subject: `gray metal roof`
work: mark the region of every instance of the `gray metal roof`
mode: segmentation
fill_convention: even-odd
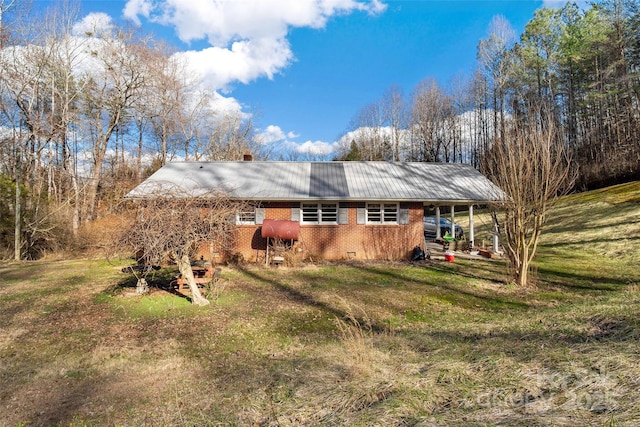
[[[271,162],[231,161],[227,162],[176,162],[168,163],[129,193],[126,198],[134,199],[155,196],[160,192],[169,192],[177,188],[195,197],[219,188],[237,199],[260,201],[295,201],[310,200],[363,201],[368,200],[387,201],[418,201],[430,203],[452,203],[485,202],[499,199],[503,192],[470,165],[415,162]]]

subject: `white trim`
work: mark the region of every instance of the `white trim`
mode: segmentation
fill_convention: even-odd
[[[471,247],[472,250],[475,245],[474,241],[475,237],[474,218],[474,206],[472,203],[469,207],[469,243]]]
[[[252,210],[248,210],[236,213],[236,224],[239,225],[255,225],[256,223],[256,213],[255,208]],[[244,218],[240,218],[244,215],[248,216],[243,219]],[[251,217],[252,215],[253,219],[246,219]]]
[[[334,202],[322,201],[320,202],[312,203],[304,202],[300,203],[300,224],[317,225],[338,225],[339,207],[339,202]],[[305,213],[308,214],[307,217],[315,217],[315,220],[305,220]],[[316,211],[312,210],[314,206]],[[305,211],[305,205],[307,210],[306,213]]]
[[[399,202],[384,202],[366,202],[366,225],[399,225]],[[393,205],[396,209],[393,212],[389,210]],[[371,220],[372,215],[375,218],[379,217],[379,220]],[[389,216],[394,216],[393,220],[388,219]],[[373,206],[377,206],[374,209]]]

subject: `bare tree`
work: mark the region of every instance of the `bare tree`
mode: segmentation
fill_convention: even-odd
[[[400,161],[400,147],[403,139],[402,134],[403,130],[406,129],[408,120],[408,109],[404,99],[401,87],[397,85],[393,85],[384,92],[381,102],[381,106],[385,120],[390,127],[391,144],[392,152],[392,156],[391,160],[396,161]]]
[[[26,0],[19,2],[16,0],[0,0],[0,49],[4,47],[6,43],[10,38],[12,29],[11,27],[13,23],[11,21],[7,26],[5,15],[9,12],[13,14],[21,15],[22,14],[26,16],[31,6],[30,2]]]
[[[196,80],[188,75],[186,68],[186,63],[173,53],[169,47],[161,43],[139,52],[146,71],[145,88],[134,109],[139,132],[138,159],[138,169],[141,169],[142,136],[144,125],[148,122],[153,137],[158,143],[159,164],[164,165],[169,159],[169,153],[175,152],[180,144],[184,147],[185,159],[189,159],[190,152],[189,145],[193,132],[193,117],[197,117],[202,110],[202,96],[196,92]]]
[[[345,136],[350,136],[350,140],[355,142],[360,156],[360,160],[375,161],[388,160],[392,159],[392,153],[390,149],[390,138],[384,126],[384,114],[380,103],[374,103],[360,109],[357,114],[352,120],[351,125],[352,131],[347,133]]]
[[[47,108],[50,89],[46,89],[47,73],[51,56],[51,50],[47,44],[22,46],[15,44],[3,47],[0,53],[0,98],[0,107],[3,125],[10,129],[12,137],[4,140],[12,145],[0,150],[8,164],[8,170],[13,170],[16,184],[14,238],[14,258],[19,261],[23,244],[23,228],[25,207],[22,202],[21,191],[22,186],[39,196],[42,188],[41,170],[42,166],[42,154],[47,147],[47,141],[51,139]],[[34,197],[31,201],[38,203],[40,197]]]
[[[121,32],[114,34],[95,34],[95,48],[91,53],[95,59],[95,67],[81,78],[84,89],[79,104],[79,109],[87,137],[90,141],[91,171],[87,185],[87,194],[85,199],[84,220],[88,221],[94,218],[97,193],[102,177],[102,169],[108,148],[116,131],[125,123],[136,101],[141,95],[144,85],[145,74],[140,52],[147,48],[143,43],[135,44],[131,42],[132,36]]]
[[[491,91],[493,99],[492,106],[494,117],[493,130],[494,128],[494,139],[497,138],[498,131],[504,133],[506,87],[508,80],[508,72],[511,65],[509,59],[509,51],[516,39],[515,32],[508,21],[504,16],[498,15],[493,18],[489,26],[489,37],[485,40],[481,40],[478,45],[478,57],[483,73],[492,86]]]
[[[52,45],[52,61],[50,65],[51,101],[50,113],[51,140],[55,147],[49,150],[49,154],[59,156],[59,158],[50,160],[48,194],[50,199],[53,191],[59,204],[70,203],[72,208],[70,224],[75,237],[78,233],[80,220],[81,192],[75,154],[70,143],[77,124],[76,109],[76,104],[84,88],[81,83],[76,81],[74,70],[83,60],[89,39],[71,36],[73,26],[79,13],[79,8],[68,7],[61,10],[55,8],[46,16],[45,27],[48,35],[48,43]],[[60,170],[57,174],[59,180],[58,184],[52,177],[54,165]]]
[[[118,252],[124,249],[136,255],[138,262],[144,265],[160,265],[169,259],[175,262],[183,278],[187,280],[191,293],[193,303],[201,306],[209,304],[208,300],[202,296],[194,279],[191,263],[203,243],[212,242],[219,251],[228,251],[233,247],[235,236],[235,222],[236,214],[243,210],[243,203],[232,199],[222,192],[212,192],[195,196],[181,189],[170,190],[164,188],[150,194],[143,200],[136,200],[133,215],[123,221],[119,235],[115,237],[112,243]]]
[[[418,145],[413,151],[415,158],[411,160],[432,162],[449,161],[445,156],[445,149],[450,143],[450,134],[446,132],[446,124],[454,118],[455,112],[451,97],[446,94],[434,79],[425,79],[415,87],[412,98],[411,121],[412,141]]]
[[[250,118],[245,118],[239,113],[230,113],[222,115],[215,114],[210,117],[214,125],[210,134],[208,142],[202,153],[204,157],[210,160],[238,160],[243,158],[244,153],[255,151],[252,142],[253,124]]]
[[[576,172],[566,145],[561,142],[558,131],[548,117],[536,114],[537,119],[524,123],[510,122],[505,137],[499,137],[484,155],[482,165],[487,176],[506,193],[506,197],[494,206],[495,217],[513,273],[515,281],[519,286],[528,286],[530,265],[535,255],[540,236],[547,218],[548,211],[554,200],[571,188],[575,180]]]

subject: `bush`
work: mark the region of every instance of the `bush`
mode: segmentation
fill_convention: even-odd
[[[15,214],[14,210],[15,194],[15,183],[8,177],[6,175],[0,174],[0,257],[5,258],[13,256],[14,234],[14,222]]]

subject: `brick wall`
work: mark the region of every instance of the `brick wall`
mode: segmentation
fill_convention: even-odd
[[[357,203],[348,203],[348,224],[332,225],[310,225],[302,224],[300,230],[300,238],[295,247],[303,252],[305,258],[333,260],[350,259],[383,259],[388,260],[409,259],[414,246],[423,244],[423,203],[410,203],[401,205],[409,210],[409,225],[373,225],[357,224]],[[234,252],[242,254],[244,260],[252,262],[264,260],[266,241],[262,239],[260,225],[239,225],[237,232],[237,244]],[[291,207],[299,207],[299,203],[265,203],[265,219],[291,220]],[[219,254],[221,258],[232,256],[233,252],[226,254]]]

